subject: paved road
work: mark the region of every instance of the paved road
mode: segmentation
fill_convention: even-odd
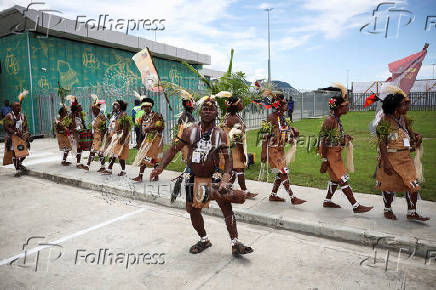
[[[7,289],[29,288],[36,289],[82,289],[86,288],[127,289],[139,288],[156,289],[229,289],[282,289],[286,288],[301,289],[430,289],[436,285],[436,263],[434,259],[426,262],[423,258],[416,257],[407,260],[405,254],[401,255],[399,265],[396,254],[390,253],[387,272],[385,266],[386,251],[379,249],[375,265],[373,249],[259,226],[238,223],[241,241],[254,246],[255,252],[242,258],[235,258],[230,255],[230,243],[222,218],[205,217],[206,227],[214,246],[199,255],[188,254],[188,248],[197,240],[188,217],[183,211],[173,208],[167,208],[59,184],[27,176],[21,178],[19,184],[10,188],[11,174],[10,169],[0,168],[0,275],[0,288]],[[26,255],[24,260],[23,246],[28,238],[37,236],[25,245]]]

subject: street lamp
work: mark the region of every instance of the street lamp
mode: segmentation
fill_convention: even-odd
[[[270,85],[271,81],[271,68],[270,51],[270,16],[270,11],[274,9],[272,8],[266,8],[265,11],[267,11],[268,27],[268,82]]]
[[[435,78],[435,66],[436,64],[432,64],[433,68],[433,81]]]

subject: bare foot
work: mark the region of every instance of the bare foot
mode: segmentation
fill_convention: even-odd
[[[143,181],[143,177],[140,175],[136,176],[138,177],[132,178],[132,180],[138,182],[142,182]]]
[[[125,176],[126,174],[126,172],[122,171],[117,175],[120,176]]]
[[[356,213],[364,213],[369,211],[374,207],[368,207],[361,205],[357,206],[359,207],[353,209],[353,212]]]
[[[291,198],[291,203],[294,205],[298,205],[302,204],[306,202],[305,200],[299,199],[300,198],[293,196],[295,197]]]
[[[386,219],[397,220],[396,216],[395,215],[392,210],[385,210],[384,212],[384,216]]]
[[[269,197],[269,201],[272,201],[283,202],[286,201],[282,198],[276,195],[270,195]]]
[[[323,203],[323,207],[326,208],[341,208],[341,206],[331,201],[324,201]]]
[[[426,221],[431,219],[428,217],[424,217],[415,212],[416,213],[410,214],[408,214],[407,217],[408,220],[411,220]]]

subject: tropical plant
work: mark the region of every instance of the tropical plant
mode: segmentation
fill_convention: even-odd
[[[231,50],[230,62],[227,70],[225,74],[221,77],[215,81],[211,81],[203,76],[199,71],[185,61],[182,62],[186,66],[206,85],[207,89],[207,93],[215,95],[222,91],[226,91],[231,92],[233,96],[236,96],[240,98],[244,106],[248,105],[252,100],[256,98],[258,93],[255,92],[250,85],[250,84],[245,78],[245,73],[240,71],[235,73],[232,72],[232,66],[234,50]],[[226,104],[224,98],[217,98],[217,102],[221,112],[222,117],[226,112]]]
[[[61,100],[61,104],[64,105],[65,105],[66,96],[67,96],[70,91],[70,90],[64,88],[60,86],[60,84],[58,81],[58,96],[59,96]]]

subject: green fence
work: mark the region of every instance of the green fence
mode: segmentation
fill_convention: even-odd
[[[52,96],[56,93],[59,81],[63,88],[71,89],[71,94],[81,97],[85,103],[89,101],[90,93],[94,93],[103,98],[107,98],[109,102],[116,98],[122,97],[129,101],[133,101],[133,91],[143,88],[139,73],[132,59],[134,53],[118,49],[53,37],[46,37],[33,33],[6,36],[0,39],[0,58],[1,62],[0,87],[0,101],[2,105],[5,99],[15,100],[17,95],[24,89],[32,91],[23,104],[23,110],[28,117],[32,133],[47,133],[47,118],[53,119],[53,114],[58,103]],[[198,89],[198,78],[180,62],[153,57],[155,64],[162,80],[167,80],[192,89]],[[171,98],[172,106],[177,107],[178,102],[177,98]],[[177,109],[169,112],[168,117],[173,118],[177,113]],[[160,101],[161,97],[153,96]]]

